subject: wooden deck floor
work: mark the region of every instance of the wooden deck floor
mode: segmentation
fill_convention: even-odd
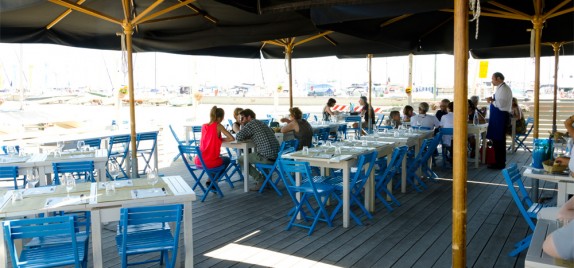
[[[436,171],[442,179],[435,183],[429,183],[430,188],[422,193],[411,191],[396,196],[403,205],[390,214],[379,202],[373,219],[364,226],[358,226],[352,221],[349,229],[342,228],[342,221],[340,215],[335,221],[334,228],[320,222],[312,236],[307,236],[307,231],[300,228],[285,231],[288,220],[286,214],[293,204],[288,196],[278,197],[276,193],[270,191],[260,194],[254,192],[244,193],[242,183],[237,183],[234,190],[222,184],[225,197],[210,196],[205,202],[195,202],[193,207],[194,267],[321,267],[325,266],[340,267],[451,267],[451,249],[452,177],[450,169],[441,169],[440,161]],[[484,165],[475,170],[469,162],[468,180],[467,267],[524,267],[525,252],[516,257],[508,257],[513,245],[528,234],[527,226],[521,218],[507,189],[500,171],[487,169]],[[115,223],[110,223],[104,233],[104,267],[119,267],[114,235]],[[190,182],[191,177],[179,159],[168,168],[160,170],[164,175],[180,175]],[[530,162],[530,153],[519,152],[508,156],[508,161],[522,165]],[[555,185],[551,183],[541,183],[542,195],[555,196]],[[157,267],[157,264],[146,264],[139,267]],[[136,257],[141,260],[151,256]],[[528,178],[525,185],[531,185]]]

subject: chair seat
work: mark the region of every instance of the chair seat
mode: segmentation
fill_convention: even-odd
[[[173,248],[173,242],[174,238],[172,235],[170,230],[155,230],[151,231],[147,231],[141,232],[131,233],[127,235],[128,239],[126,246],[126,253],[130,254],[137,253],[135,254],[143,253],[159,251],[164,250],[168,250]],[[116,239],[117,247],[120,254],[123,254],[122,243],[122,236],[117,234]]]
[[[315,184],[316,188],[318,194],[323,195],[327,195],[334,191],[334,187],[330,185],[324,184]],[[305,186],[289,186],[289,189],[296,192],[309,193],[313,193],[313,188]]]
[[[41,267],[50,267],[67,265],[71,265],[75,263],[73,249],[70,244],[55,244],[55,245],[36,247],[22,250],[20,261],[26,263],[19,266],[22,267],[28,267],[32,268]],[[77,249],[80,261],[83,261],[86,257],[84,253],[85,251],[85,243],[77,243]]]
[[[53,245],[67,243],[71,243],[71,236],[66,234],[62,234],[62,235],[53,236],[40,238],[36,237],[32,239],[27,243],[26,243],[24,247],[27,248],[32,248],[40,246]],[[82,243],[87,242],[85,241],[89,239],[89,235],[85,232],[80,232],[76,233],[76,240],[78,243]]]

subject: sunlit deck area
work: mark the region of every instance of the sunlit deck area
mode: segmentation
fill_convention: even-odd
[[[379,202],[373,219],[364,226],[358,226],[352,221],[349,229],[342,228],[341,216],[335,219],[334,228],[320,222],[312,236],[307,236],[307,230],[295,227],[289,231],[284,230],[289,220],[287,214],[293,203],[287,195],[280,197],[273,191],[244,193],[242,183],[237,183],[233,190],[227,184],[221,183],[225,198],[220,198],[213,194],[204,202],[195,201],[193,209],[194,251],[194,263],[196,267],[398,267],[451,267],[451,241],[452,175],[450,169],[442,169],[440,162],[435,169],[442,179],[435,183],[429,183],[429,189],[419,194],[411,189],[405,194],[396,194],[402,206],[389,213]],[[514,245],[527,235],[528,230],[509,194],[500,171],[487,169],[483,164],[478,169],[468,167],[467,267],[524,267],[525,251],[517,257],[508,256]],[[104,232],[104,245],[105,267],[116,267],[120,265],[114,238],[115,223],[110,223]],[[180,159],[169,167],[159,170],[165,175],[182,175],[190,184],[191,178]],[[530,162],[530,153],[519,151],[508,155],[508,161],[524,165]],[[542,196],[555,196],[555,184],[541,182]],[[142,259],[154,257],[144,255],[137,257]],[[531,186],[530,179],[526,179],[525,184]],[[150,264],[144,267],[154,267],[158,264]]]

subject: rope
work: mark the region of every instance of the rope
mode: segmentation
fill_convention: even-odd
[[[472,10],[473,18],[469,21],[471,22],[476,20],[476,26],[475,39],[478,39],[479,31],[479,19],[481,11],[480,2],[480,0],[469,0],[469,5],[471,12]]]

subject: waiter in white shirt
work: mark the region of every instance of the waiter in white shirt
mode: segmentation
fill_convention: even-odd
[[[488,129],[486,138],[492,140],[495,153],[496,164],[487,166],[488,168],[497,169],[501,169],[505,168],[506,158],[506,135],[505,130],[509,120],[512,107],[512,92],[509,86],[504,83],[504,74],[497,72],[492,75],[492,84],[497,87],[494,95],[485,99],[490,103],[490,115]]]

